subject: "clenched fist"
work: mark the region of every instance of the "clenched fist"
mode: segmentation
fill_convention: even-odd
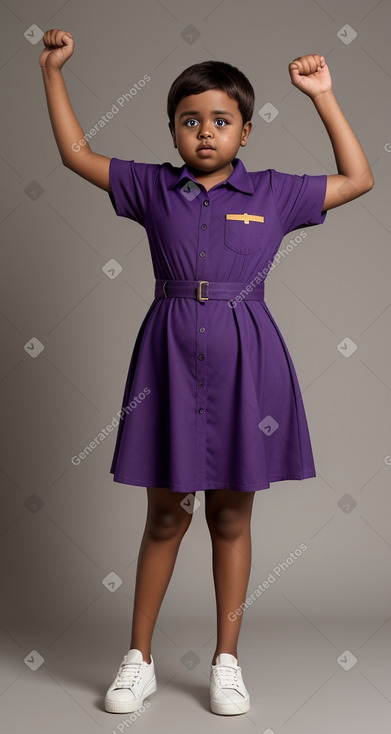
[[[332,88],[332,83],[330,73],[324,57],[317,54],[310,54],[294,59],[289,65],[289,71],[291,79],[293,85],[312,98],[325,92],[330,92]]]
[[[61,68],[74,52],[74,40],[72,34],[67,31],[56,29],[55,29],[44,32],[43,41],[45,47],[40,56],[39,61],[40,67],[52,70]]]

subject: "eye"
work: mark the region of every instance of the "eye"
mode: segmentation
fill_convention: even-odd
[[[198,124],[197,120],[194,118],[190,118],[184,122],[185,126],[192,127],[196,126],[188,123],[193,123]],[[216,118],[216,123],[219,122],[225,123],[222,125],[218,124],[217,126],[219,127],[223,127],[230,123],[224,118]]]

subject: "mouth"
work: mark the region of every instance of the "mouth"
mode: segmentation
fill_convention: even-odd
[[[199,149],[198,147],[196,152],[203,157],[206,157],[216,150],[215,149],[209,146],[201,146]]]

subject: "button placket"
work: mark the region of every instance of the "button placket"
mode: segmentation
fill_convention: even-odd
[[[196,301],[196,324],[195,339],[196,361],[196,424],[199,479],[201,483],[206,482],[206,436],[207,414],[207,381],[206,377],[207,363],[207,325],[208,303],[204,301]],[[201,205],[199,225],[198,254],[196,265],[196,280],[207,280],[209,241],[210,201],[205,195]]]

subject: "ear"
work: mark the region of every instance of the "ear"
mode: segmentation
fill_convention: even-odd
[[[247,143],[247,140],[250,134],[252,127],[252,123],[253,122],[249,121],[244,124],[242,131],[241,140],[240,146],[245,147]]]
[[[171,122],[168,123],[169,129],[173,139],[174,147],[177,148],[175,137],[175,132],[172,127]]]

